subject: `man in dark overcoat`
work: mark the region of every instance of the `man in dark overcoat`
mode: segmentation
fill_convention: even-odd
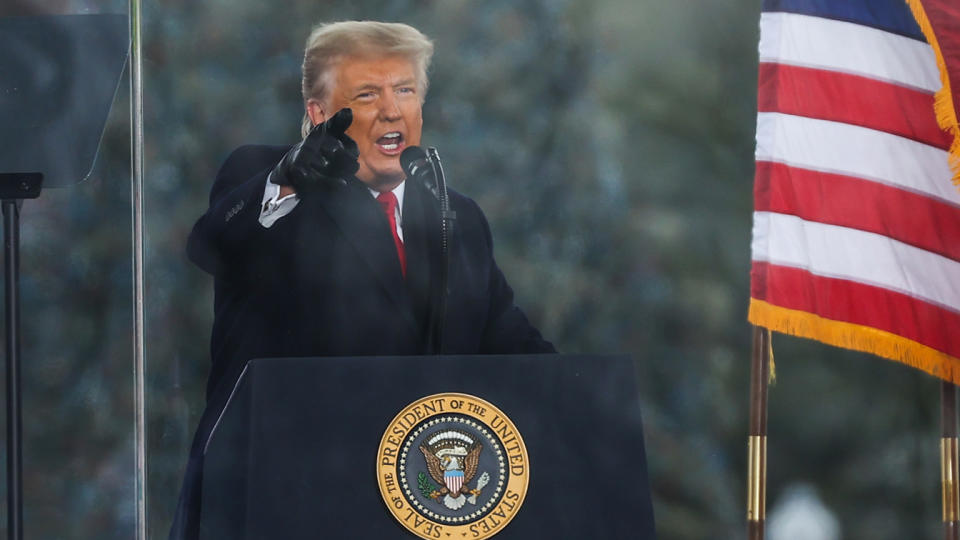
[[[308,39],[304,58],[302,89],[305,107],[301,142],[293,146],[245,146],[233,151],[222,167],[211,189],[209,210],[197,221],[188,241],[188,256],[215,279],[215,317],[211,343],[212,367],[207,387],[208,403],[195,438],[171,538],[195,538],[199,513],[203,452],[208,436],[247,360],[266,357],[540,353],[555,351],[513,303],[513,293],[494,259],[490,229],[482,212],[473,200],[451,190],[449,205],[457,218],[448,238],[448,261],[441,256],[441,217],[436,194],[420,181],[408,180],[399,158],[404,149],[420,144],[432,42],[417,30],[405,24],[349,21],[318,25]],[[441,291],[444,273],[448,287]]]

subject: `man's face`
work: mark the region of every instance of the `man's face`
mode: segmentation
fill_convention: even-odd
[[[352,108],[353,120],[346,132],[359,146],[359,169],[355,176],[370,187],[380,191],[392,189],[404,179],[405,175],[399,162],[399,155],[408,146],[419,145],[422,127],[421,97],[419,93],[413,64],[406,58],[395,56],[368,58],[344,57],[335,68],[329,97],[324,103],[311,99],[307,104],[309,115],[314,124],[324,121],[344,107]]]

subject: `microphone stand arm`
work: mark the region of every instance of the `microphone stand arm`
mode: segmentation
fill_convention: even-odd
[[[448,306],[450,253],[449,245],[451,232],[456,218],[456,213],[450,210],[448,193],[439,155],[435,147],[427,147],[428,160],[431,165],[436,181],[440,208],[441,226],[441,251],[439,315],[435,320],[435,327],[432,332],[436,341],[434,348],[437,354],[445,353],[444,333]]]

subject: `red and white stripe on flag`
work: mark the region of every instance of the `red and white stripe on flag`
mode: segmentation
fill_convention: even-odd
[[[948,154],[953,138],[938,127],[933,95],[942,87],[937,58],[904,0],[766,0],[761,18],[760,57],[752,251],[750,321],[757,326],[875,354],[913,366],[949,381],[960,384],[960,193],[952,183]]]

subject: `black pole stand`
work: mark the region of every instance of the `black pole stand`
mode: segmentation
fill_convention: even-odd
[[[20,370],[20,306],[19,283],[19,210],[23,200],[39,197],[43,176],[38,173],[15,174],[0,174],[0,198],[2,206],[4,237],[4,262],[6,354],[6,406],[8,538],[12,540],[23,540],[22,498],[22,429]]]
[[[20,372],[19,311],[19,211],[16,200],[2,200],[2,210],[4,221],[5,292],[6,368],[6,391],[7,481],[8,511],[8,530],[9,538],[19,540],[22,536],[22,464]]]

